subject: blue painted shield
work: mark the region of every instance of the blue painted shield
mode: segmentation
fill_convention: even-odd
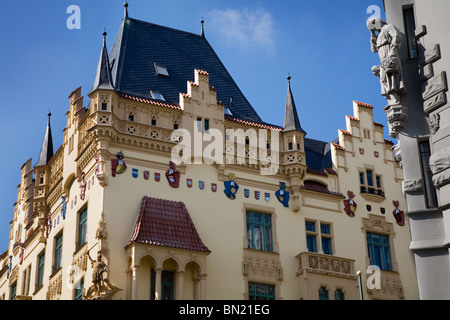
[[[249,189],[244,189],[244,194],[245,198],[249,198]]]
[[[199,189],[202,190],[203,190],[205,185],[204,182],[205,181],[199,181]]]
[[[275,194],[280,203],[282,203],[284,207],[289,207],[289,192],[288,192],[285,190],[286,186],[284,182],[280,182],[280,188]]]
[[[138,178],[138,169],[133,168],[132,170],[132,174],[133,178]]]
[[[265,193],[265,201],[270,202],[270,193]]]
[[[254,192],[255,196],[255,199],[259,200],[260,198],[260,191],[256,191]]]
[[[229,199],[233,200],[236,198],[236,194],[239,188],[239,185],[233,180],[228,180],[230,181],[225,181],[224,184],[225,189],[224,192]]]

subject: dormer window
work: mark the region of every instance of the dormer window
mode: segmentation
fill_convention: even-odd
[[[160,76],[169,77],[169,75],[167,67],[163,65],[156,63],[154,63],[154,65],[155,71],[157,76]]]
[[[163,95],[161,93],[157,92],[151,90],[150,93],[152,97],[152,99],[165,101],[165,99]]]

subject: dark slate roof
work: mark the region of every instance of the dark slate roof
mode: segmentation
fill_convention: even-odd
[[[261,121],[261,119],[245,97],[212,48],[204,36],[195,34],[125,17],[119,30],[109,56],[115,91],[146,99],[153,99],[149,90],[161,93],[167,102],[173,104],[179,104],[179,93],[187,93],[187,81],[194,81],[194,70],[197,69],[209,72],[210,78],[210,85],[217,89],[217,99],[227,105],[231,96],[233,102],[229,109],[234,116],[252,121]],[[170,77],[156,75],[154,63],[166,66]]]
[[[48,116],[48,121],[46,130],[43,142],[41,148],[40,155],[38,161],[35,166],[47,165],[54,153],[53,152],[53,147],[52,134],[51,130],[50,121],[51,113],[49,113]]]
[[[322,171],[328,167],[332,166],[330,143],[318,140],[306,138],[304,140],[306,159],[306,163],[309,169]]]
[[[154,198],[145,196],[142,200],[138,218],[133,231],[132,236],[128,244],[135,242],[139,243],[190,250],[209,253],[210,251],[203,243],[199,236],[187,210],[183,202],[179,202]]]
[[[103,41],[103,45],[98,65],[97,70],[96,76],[94,81],[93,90],[100,89],[110,89],[108,90],[114,89],[113,87],[112,78],[109,59],[106,44],[106,31],[103,34],[104,39]]]
[[[283,130],[284,131],[293,131],[291,130],[299,131],[305,133],[306,133],[301,127],[298,115],[291,89],[290,84],[290,75],[288,78],[288,89],[286,102],[284,123]]]

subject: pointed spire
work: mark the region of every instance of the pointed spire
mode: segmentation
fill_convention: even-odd
[[[201,37],[205,37],[204,30],[204,22],[205,22],[203,18],[201,20]]]
[[[42,145],[38,162],[37,161],[36,166],[47,165],[53,155],[53,145],[50,121],[51,114],[49,110],[48,117],[48,122],[44,138]]]
[[[124,18],[128,18],[128,5],[127,0],[125,0],[124,5]]]
[[[98,66],[93,88],[92,90],[101,89],[109,89],[113,90],[114,88],[112,82],[112,78],[109,60],[108,53],[106,45],[106,38],[107,34],[105,30],[103,33],[103,45]]]
[[[284,124],[283,131],[290,131],[294,130],[302,132],[306,134],[306,133],[301,127],[297,111],[293,97],[290,84],[291,76],[290,78],[290,74],[287,78],[288,82],[288,89],[286,102],[285,113]]]

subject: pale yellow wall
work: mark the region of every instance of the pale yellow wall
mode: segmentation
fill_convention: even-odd
[[[340,143],[345,150],[333,150],[333,163],[338,175],[323,176],[304,172],[303,179],[323,182],[332,190],[346,195],[347,190],[353,190],[358,207],[354,218],[348,217],[344,211],[343,198],[304,190],[299,193],[300,211],[293,212],[294,195],[291,191],[290,208],[286,208],[274,197],[280,181],[285,182],[290,191],[291,181],[287,175],[261,176],[259,170],[247,166],[191,165],[177,166],[181,173],[180,188],[170,188],[164,173],[169,169],[170,153],[133,144],[134,135],[120,134],[113,128],[110,136],[102,136],[92,144],[95,148],[86,150],[83,168],[76,168],[76,150],[68,153],[68,142],[64,147],[64,163],[63,184],[69,194],[66,218],[53,229],[47,242],[44,286],[32,299],[45,299],[53,256],[53,237],[62,229],[64,233],[63,252],[62,292],[59,299],[73,299],[73,292],[66,284],[70,277],[66,271],[74,259],[77,219],[77,213],[87,204],[88,212],[88,237],[86,249],[93,247],[91,257],[95,259],[100,245],[109,269],[109,277],[112,283],[122,290],[115,295],[114,299],[129,299],[132,294],[132,267],[139,265],[137,272],[139,279],[137,295],[141,299],[149,299],[150,269],[158,261],[172,261],[171,267],[185,270],[183,293],[185,299],[194,298],[194,283],[187,281],[195,275],[194,266],[201,266],[206,276],[206,299],[244,299],[248,293],[248,282],[260,282],[276,285],[277,299],[294,299],[305,298],[306,290],[317,293],[318,284],[328,282],[326,277],[309,276],[306,289],[302,287],[296,256],[306,251],[305,219],[331,223],[333,232],[333,256],[355,260],[355,269],[364,271],[368,265],[367,251],[362,219],[370,217],[365,204],[372,204],[372,214],[379,215],[380,206],[386,207],[385,220],[393,226],[395,237],[393,242],[396,262],[406,299],[418,298],[413,265],[408,247],[410,239],[407,225],[401,227],[396,224],[392,214],[393,209],[392,200],[400,200],[400,208],[406,211],[406,204],[401,192],[401,177],[392,153],[385,145],[382,131],[379,126],[373,126],[373,119],[365,108],[355,107],[355,115],[360,121],[347,119],[348,129],[352,136],[340,132]],[[187,263],[188,267],[184,269],[184,262],[191,253],[165,248],[126,248],[138,215],[143,196],[184,202],[199,235],[211,252],[206,258],[202,256],[197,262]],[[200,115],[210,117],[210,128],[224,128],[223,106],[214,103],[216,92],[207,86],[207,75],[197,75],[195,80],[200,81],[199,86],[188,84],[189,97],[185,96],[182,105],[185,111],[160,109],[182,117],[183,126],[189,127],[188,123]],[[262,253],[247,249],[245,214],[246,208],[272,214],[274,253]],[[358,168],[365,164],[373,166],[382,174],[386,199],[379,203],[370,202],[360,196]],[[80,200],[79,174],[85,170],[87,179],[93,179],[95,164],[94,152],[101,155],[100,175],[86,193],[86,200]],[[37,237],[27,252],[23,267],[33,264],[31,288],[33,288],[37,256],[44,247]],[[127,116],[125,110],[131,105],[141,106],[143,111],[150,106],[136,102],[120,101],[113,93],[111,102],[119,120]],[[240,187],[235,200],[228,199],[223,192],[228,173],[234,173]],[[123,174],[111,175],[111,161],[119,151],[123,152],[127,169]],[[261,257],[263,263],[272,263],[282,269],[281,274],[262,266],[256,267],[250,263],[249,271],[244,271],[243,261],[254,261],[255,257]],[[65,131],[66,136],[77,135],[72,107],[68,117],[70,126]],[[107,238],[98,239],[96,234],[102,214],[106,223]],[[91,284],[92,269],[88,261],[87,270],[83,272],[86,290]],[[90,115],[85,124],[96,119],[96,97],[92,96]],[[0,280],[0,296],[9,289],[5,273]],[[361,128],[372,129],[371,139],[360,139]],[[57,200],[50,209],[55,217],[60,209],[61,201]],[[347,298],[355,298],[356,286],[349,289]],[[150,180],[143,180],[143,170],[150,170]],[[154,172],[161,173],[161,182],[154,181]],[[198,180],[205,181],[205,190],[199,190]],[[112,118],[108,122],[96,127],[109,129]],[[271,193],[270,203],[264,200],[265,191]],[[167,116],[162,124],[169,129],[171,124]],[[132,168],[138,169],[138,178],[132,178]],[[192,189],[186,186],[187,177],[193,180]],[[217,192],[211,192],[211,183],[217,183]],[[244,189],[250,189],[250,198],[244,198]],[[254,190],[260,191],[260,200],[254,198]],[[71,203],[76,194],[78,202],[71,209]],[[373,150],[379,151],[379,158],[374,158]],[[205,100],[200,99],[202,90],[206,93]],[[365,149],[364,156],[359,153],[360,146]],[[114,139],[120,135],[130,140]],[[340,281],[333,278],[333,287]],[[132,252],[139,252],[139,257],[134,257]],[[22,273],[20,267],[19,284]]]

